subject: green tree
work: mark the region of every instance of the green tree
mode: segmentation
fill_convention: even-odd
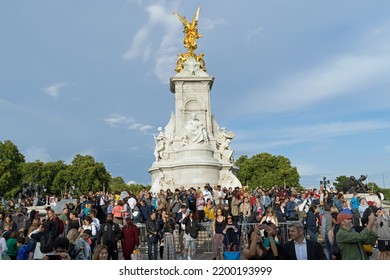
[[[128,191],[129,189],[129,185],[127,185],[123,178],[119,176],[111,179],[109,186],[109,190],[110,192],[119,193],[122,191]]]
[[[247,185],[253,188],[258,186],[262,186],[265,188],[270,188],[275,185],[282,186],[284,185],[297,188],[301,188],[299,182],[300,176],[296,167],[291,166],[291,162],[288,158],[281,156],[275,156],[268,153],[261,153],[249,158],[245,155],[240,157],[236,162],[237,166],[240,168],[238,172],[237,176],[243,185]]]
[[[101,191],[105,187],[109,186],[111,175],[107,171],[103,163],[97,162],[95,160],[92,156],[88,155],[84,156],[77,154],[74,158],[70,167],[69,168],[69,172],[71,175],[71,180],[73,187],[74,185],[78,194],[82,193],[86,193],[90,191]]]
[[[24,156],[20,153],[17,147],[14,143],[9,140],[2,142],[0,140],[0,194],[6,196],[7,198],[13,196],[20,191],[22,187],[21,184],[22,173],[21,170],[21,165],[25,160]]]
[[[58,174],[62,171],[66,171],[68,167],[63,161],[52,162],[44,163],[38,160],[33,162],[26,162],[22,164],[22,172],[23,176],[22,180],[24,184],[32,184],[38,187],[38,190],[41,196],[44,188],[47,193],[59,195],[66,185],[62,182],[62,184],[58,184],[58,180],[55,180]]]
[[[336,190],[340,192],[341,190],[342,192],[345,187],[346,187],[346,183],[349,179],[350,178],[344,175],[343,175],[336,177],[336,178],[333,184],[336,188]]]

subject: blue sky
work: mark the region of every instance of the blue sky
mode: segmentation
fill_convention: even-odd
[[[154,146],[153,134],[157,134],[157,127],[166,125],[174,108],[174,100],[169,88],[169,78],[174,75],[177,53],[184,52],[182,24],[171,12],[176,12],[190,19],[200,5],[199,32],[204,36],[198,40],[198,53],[204,53],[207,71],[215,80],[211,95],[211,108],[219,124],[236,133],[232,145],[236,158],[244,154],[249,156],[264,152],[288,157],[301,174],[301,184],[307,187],[317,187],[323,176],[331,180],[340,175],[359,177],[362,173],[380,186],[390,184],[390,1],[312,1],[288,0],[272,1],[254,0],[242,2],[227,0],[200,1],[86,0],[51,1],[7,0],[0,3],[0,141],[12,140],[29,161],[39,160],[46,161],[65,160],[68,164],[76,154],[89,154],[104,163],[113,176],[121,176],[127,181],[150,184],[150,175],[146,172],[154,160],[153,152]]]

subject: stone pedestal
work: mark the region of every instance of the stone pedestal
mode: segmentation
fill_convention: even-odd
[[[159,128],[159,135],[155,138],[156,142],[155,156],[156,160],[148,171],[152,177],[152,191],[156,192],[160,189],[174,189],[182,186],[186,188],[195,187],[203,187],[207,182],[212,186],[219,185],[226,187],[242,187],[240,183],[234,174],[237,169],[234,165],[233,152],[230,148],[230,144],[234,136],[233,132],[227,132],[225,128],[220,128],[211,112],[210,95],[214,79],[201,70],[191,71],[186,67],[185,73],[179,73],[170,79],[170,87],[175,99],[175,112],[171,114],[170,120],[164,129]]]

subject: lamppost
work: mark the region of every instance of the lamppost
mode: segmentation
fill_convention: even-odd
[[[322,181],[320,181],[320,186],[323,185],[325,190],[327,186],[327,183],[329,186],[330,182],[328,179],[327,181],[325,176],[324,176]]]

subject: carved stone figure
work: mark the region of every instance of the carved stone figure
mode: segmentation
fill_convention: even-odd
[[[219,146],[219,150],[222,156],[222,158],[227,160],[231,162],[233,161],[233,152],[230,148],[230,142],[231,144],[233,137],[234,139],[234,132],[231,131],[229,132],[226,131],[226,128],[221,128],[219,132],[219,138],[218,142]]]
[[[154,154],[157,162],[158,161],[162,159],[167,159],[165,151],[167,147],[167,143],[168,143],[167,139],[161,127],[158,128],[159,134],[156,136],[158,137],[154,136],[155,142],[155,149]]]
[[[200,122],[195,113],[191,113],[191,119],[186,123],[185,128],[185,136],[183,140],[183,144],[189,144],[193,143],[198,144],[207,144],[209,141],[207,132],[201,121]]]

